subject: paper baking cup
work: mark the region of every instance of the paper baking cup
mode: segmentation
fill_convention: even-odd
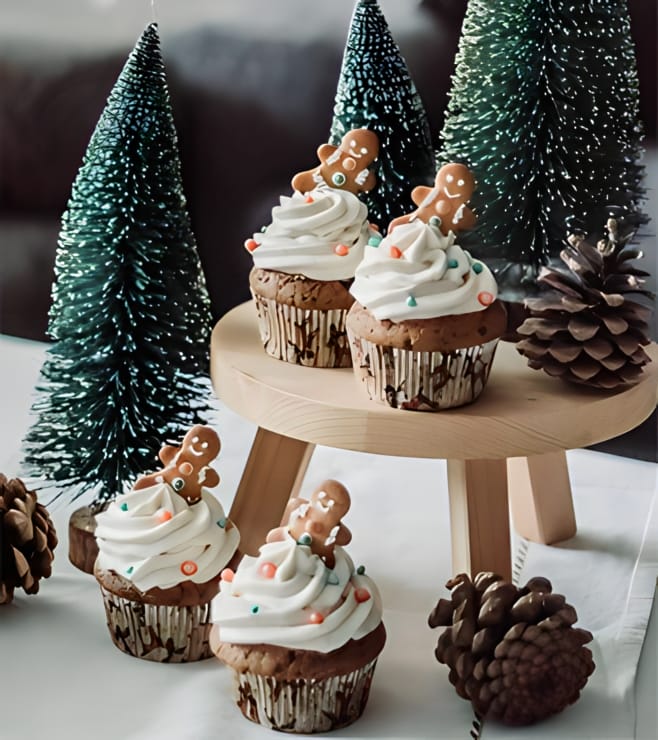
[[[99,584],[103,597],[109,631],[114,644],[122,651],[136,657],[157,662],[177,663],[199,661],[213,656],[208,640],[211,627],[210,614],[210,603],[192,606],[176,606],[147,604],[123,598],[109,591]]]
[[[366,390],[371,399],[387,403],[391,407],[405,410],[434,411],[456,407],[470,403],[478,397],[486,385],[498,340],[497,338],[484,344],[447,352],[419,352],[375,344],[349,332],[355,374]]]
[[[254,295],[258,316],[258,327],[265,351],[273,357],[291,363],[315,367],[350,367],[351,359],[345,327],[346,309],[328,310],[306,310],[278,303],[273,300]]]
[[[301,679],[290,681],[280,681],[273,677],[250,673],[235,673],[237,694],[236,701],[245,717],[268,728],[291,733],[309,733],[324,732],[349,725],[362,715],[367,702],[377,659],[350,673],[321,680]]]

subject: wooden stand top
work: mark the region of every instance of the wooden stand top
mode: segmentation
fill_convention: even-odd
[[[396,456],[456,459],[495,459],[526,456],[587,446],[620,435],[644,421],[656,406],[658,379],[658,348],[653,344],[647,349],[652,358],[639,383],[619,391],[607,392],[569,384],[527,367],[526,361],[509,342],[499,343],[488,383],[480,397],[472,405],[436,412],[415,412],[394,409],[369,399],[351,369],[320,369],[295,365],[272,358],[265,354],[258,332],[255,306],[249,301],[231,310],[214,327],[211,345],[211,377],[216,392],[229,407],[261,428],[307,442],[345,449]]]

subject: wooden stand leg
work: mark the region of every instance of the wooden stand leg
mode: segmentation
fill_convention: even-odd
[[[447,460],[451,526],[453,573],[466,572],[472,576],[481,571],[494,571],[506,579],[511,579],[511,561],[506,459],[494,460]]]
[[[268,531],[279,524],[289,496],[297,494],[314,448],[312,444],[272,432],[258,427],[229,516],[237,525],[241,535],[240,552],[251,555],[256,555]]]
[[[508,458],[508,466],[510,505],[515,529],[522,536],[531,541],[546,544],[550,544],[570,538],[576,534],[576,524],[565,451],[561,451],[525,458]]]

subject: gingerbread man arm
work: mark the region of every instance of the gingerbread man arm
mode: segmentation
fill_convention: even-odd
[[[161,462],[166,466],[172,462],[174,458],[181,448],[180,446],[165,445],[159,450],[158,456]]]
[[[219,484],[220,480],[220,476],[214,468],[208,466],[203,469],[203,478],[202,482],[204,486],[211,488],[215,487]]]

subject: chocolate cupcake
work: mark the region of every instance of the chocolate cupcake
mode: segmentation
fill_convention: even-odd
[[[310,500],[292,499],[284,518],[287,524],[271,532],[257,557],[245,556],[235,573],[227,572],[217,601],[218,611],[210,642],[218,657],[234,671],[237,703],[246,718],[276,730],[300,733],[323,732],[350,724],[362,714],[367,702],[377,659],[385,643],[381,601],[377,588],[361,567],[357,569],[343,548],[352,536],[339,520],[349,507],[349,496],[340,482],[328,480],[316,489]]]
[[[343,367],[351,365],[350,354],[345,333],[345,316],[354,299],[349,292],[349,287],[368,241],[379,238],[368,222],[366,206],[356,197],[357,190],[371,187],[373,178],[367,169],[358,170],[352,152],[346,143],[344,148],[324,145],[317,151],[324,164],[315,171],[297,175],[292,182],[297,189],[291,197],[281,197],[280,204],[272,209],[272,223],[244,243],[252,254],[255,265],[250,274],[250,287],[257,310],[260,334],[266,353],[280,360],[312,367]],[[377,136],[364,129],[370,148]],[[369,174],[356,184],[360,172]],[[351,132],[353,139],[359,132]]]
[[[498,299],[495,279],[485,264],[473,258],[457,244],[455,232],[458,223],[470,221],[470,212],[464,207],[448,212],[443,208],[442,189],[422,187],[415,199],[425,197],[416,213],[393,222],[386,237],[378,244],[367,247],[351,288],[356,301],[349,311],[346,324],[356,376],[371,398],[400,409],[434,411],[468,404],[478,397],[486,385],[497,344],[506,328],[506,310]],[[455,178],[455,192],[465,184],[463,178]],[[462,165],[449,165],[465,171]]]
[[[133,656],[159,662],[189,662],[213,656],[208,641],[211,624],[210,603],[219,591],[220,574],[226,565],[237,563],[238,530],[226,516],[220,503],[206,488],[218,482],[217,474],[207,465],[219,451],[219,438],[209,427],[195,426],[186,436],[180,448],[165,446],[159,454],[166,467],[157,473],[140,478],[130,492],[117,497],[104,512],[98,513],[96,535],[99,551],[94,570],[103,598],[111,638],[118,648]]]

